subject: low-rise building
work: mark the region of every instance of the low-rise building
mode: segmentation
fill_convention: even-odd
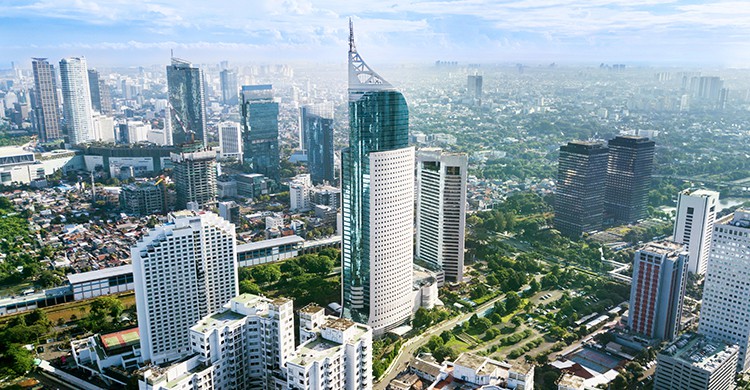
[[[128,264],[123,266],[104,268],[98,270],[74,274],[67,275],[68,282],[73,290],[74,299],[79,300],[92,298],[100,296],[130,291],[134,290],[133,269],[132,265]]]
[[[75,340],[71,342],[71,353],[77,366],[81,369],[104,380],[110,386],[118,384],[123,386],[127,384],[127,373],[139,368],[140,350],[140,341],[139,330],[138,327],[108,334],[97,334],[81,340]]]

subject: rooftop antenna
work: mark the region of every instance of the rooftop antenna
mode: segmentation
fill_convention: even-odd
[[[174,56],[173,49],[170,49],[170,58],[174,58]]]
[[[350,29],[349,44],[350,48],[349,49],[350,52],[355,52],[356,48],[354,42],[353,23],[351,17],[349,19],[349,31]]]

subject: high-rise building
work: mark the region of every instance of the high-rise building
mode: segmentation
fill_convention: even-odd
[[[67,129],[68,139],[69,143],[75,145],[84,143],[92,139],[92,112],[87,67],[85,58],[81,57],[71,57],[60,60],[60,70],[62,89],[64,116]]]
[[[555,196],[555,214],[554,227],[566,236],[579,237],[584,233],[600,230],[602,226],[604,209],[605,186],[607,173],[608,149],[598,142],[590,142],[576,141],[560,147],[560,151],[558,167],[557,190]]]
[[[220,79],[222,98],[223,103],[229,105],[238,105],[238,86],[237,75],[235,71],[229,69],[225,69],[220,72]]]
[[[715,222],[705,280],[699,327],[699,333],[739,346],[737,371],[746,371],[750,366],[750,359],[747,352],[750,345],[750,305],[748,305],[748,275],[750,275],[750,265],[747,261],[750,257],[750,209],[738,209],[734,213],[720,219]]]
[[[467,154],[448,153],[438,149],[420,149],[417,153],[416,250],[416,259],[425,262],[434,269],[441,269],[446,280],[460,283],[463,279],[465,226],[466,210],[466,191],[468,159]]]
[[[710,250],[717,205],[719,198],[719,192],[704,190],[697,190],[692,192],[688,191],[681,192],[678,198],[673,240],[686,245],[689,252],[689,260],[688,271],[694,274],[701,275],[705,273]]]
[[[92,130],[91,139],[95,141],[100,141],[110,143],[115,143],[115,122],[113,117],[95,112],[92,118]]]
[[[99,72],[94,69],[88,69],[88,77],[89,87],[92,109],[98,112],[102,112],[101,98],[100,89],[100,81]]]
[[[414,184],[414,148],[408,146],[408,107],[401,93],[369,67],[356,51],[350,24],[349,71],[349,106],[350,124],[349,147],[342,151],[342,192],[343,196],[342,273],[343,316],[372,327],[374,334],[380,335],[410,319],[412,304],[411,299],[413,258]]]
[[[241,105],[243,144],[243,156],[245,163],[249,163],[252,173],[260,173],[274,180],[279,181],[279,125],[278,121],[279,109],[278,102],[274,99],[271,85],[242,86],[241,96],[242,100]]]
[[[334,390],[365,390],[372,389],[372,329],[365,325],[357,324],[347,319],[328,316],[318,329],[313,331],[314,337],[303,343],[296,349],[294,357],[287,362],[287,384],[289,389],[302,390],[329,389]]]
[[[312,186],[310,174],[306,174],[302,175],[299,175],[290,181],[289,185],[290,203],[290,211],[307,211],[311,209],[311,198]]]
[[[738,347],[694,333],[686,333],[659,353],[657,357],[656,371],[654,375],[654,390],[694,389],[699,390],[725,390],[733,388],[738,351]]]
[[[608,142],[609,154],[607,172],[605,200],[605,212],[617,222],[632,223],[645,217],[653,167],[655,143],[646,137],[632,136],[618,136]]]
[[[157,364],[173,361],[191,353],[189,329],[201,318],[216,312],[232,298],[238,294],[236,252],[235,226],[213,213],[198,214],[182,211],[173,216],[171,223],[154,228],[131,248],[142,359]]]
[[[323,103],[314,105],[304,106],[300,108],[300,148],[306,151],[309,170],[314,184],[321,184],[325,182],[334,183],[334,155],[333,136],[334,132],[333,125],[333,105],[330,103]]]
[[[206,122],[206,106],[203,73],[199,68],[192,66],[189,62],[172,57],[172,63],[167,68],[168,99],[169,121],[171,125],[171,144],[176,145],[198,144],[207,145]]]
[[[482,97],[483,76],[479,75],[469,75],[467,78],[467,85],[468,97],[471,99],[475,99],[481,101]]]
[[[46,58],[32,58],[32,67],[34,78],[34,101],[35,125],[42,142],[52,141],[63,137],[60,127],[59,105],[56,84],[54,66],[48,62]]]
[[[242,135],[241,135],[239,123],[233,122],[222,122],[218,124],[221,155],[222,158],[234,158],[238,161],[242,162]]]
[[[171,158],[173,166],[173,178],[176,185],[176,205],[177,209],[187,209],[188,203],[192,202],[201,207],[208,206],[212,206],[216,203],[217,195],[217,187],[216,152],[211,150],[205,150],[196,152],[172,153]]]
[[[685,291],[687,274],[687,255],[683,245],[669,241],[649,242],[643,247],[636,251],[634,258],[632,283],[630,297],[629,326],[632,331],[652,339],[672,340],[679,329],[682,310],[682,303]]]
[[[167,210],[167,197],[165,185],[149,181],[145,182],[139,182],[123,185],[120,194],[120,205],[123,212],[130,215],[141,216],[147,216],[153,214],[164,214]]]

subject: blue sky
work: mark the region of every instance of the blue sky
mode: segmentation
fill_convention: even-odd
[[[166,64],[171,48],[179,56],[195,62],[214,63],[224,59],[236,62],[271,62],[304,61],[319,63],[341,63],[346,57],[349,17],[353,17],[358,48],[367,61],[381,63],[432,62],[438,59],[486,63],[629,63],[711,65],[746,67],[750,64],[750,2],[725,0],[706,1],[684,0],[443,0],[381,1],[339,0],[319,1],[297,0],[0,0],[0,67],[8,67],[10,60],[26,64],[32,56],[55,58],[72,55],[85,55],[93,66]]]

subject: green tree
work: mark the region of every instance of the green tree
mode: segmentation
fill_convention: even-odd
[[[278,265],[272,264],[268,264],[266,265],[262,265],[251,268],[250,272],[253,278],[257,283],[261,285],[265,285],[273,282],[278,281],[281,276],[281,272]]]
[[[30,351],[29,351],[18,344],[12,344],[4,354],[4,366],[8,367],[15,375],[19,376],[24,374],[33,368],[33,357]]]
[[[515,291],[511,291],[507,293],[506,294],[505,307],[507,312],[509,313],[514,311],[519,307],[521,303],[521,299]]]
[[[262,291],[259,286],[256,285],[256,284],[249,280],[242,280],[239,284],[239,290],[241,294],[248,294],[261,295]]]

